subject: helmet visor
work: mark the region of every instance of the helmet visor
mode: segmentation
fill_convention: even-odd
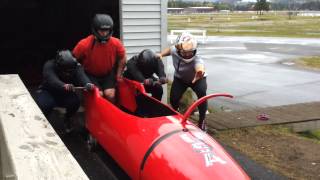
[[[110,33],[110,29],[98,29],[98,32],[101,37],[107,37]]]

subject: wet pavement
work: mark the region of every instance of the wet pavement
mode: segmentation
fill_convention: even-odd
[[[320,71],[312,71],[304,69],[300,69],[287,63],[281,63],[303,56],[320,55],[320,39],[293,38],[257,37],[208,37],[206,44],[199,44],[198,52],[203,58],[206,65],[208,88],[207,94],[212,93],[224,92],[229,93],[235,96],[233,100],[219,99],[213,101],[209,101],[209,105],[217,105],[225,109],[236,110],[240,110],[249,109],[255,107],[268,107],[310,102],[320,101]],[[173,70],[171,59],[172,58],[168,57],[168,74],[171,79]]]

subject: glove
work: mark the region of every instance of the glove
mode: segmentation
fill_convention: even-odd
[[[168,79],[166,77],[162,77],[159,79],[159,83],[164,84],[168,83]]]
[[[85,85],[85,89],[88,91],[92,91],[94,89],[95,85],[91,83],[88,83]]]
[[[144,83],[144,85],[148,86],[152,86],[153,84],[153,79],[152,78],[149,78],[145,79],[143,83]]]
[[[70,92],[74,92],[75,90],[74,85],[72,84],[64,84],[64,86],[63,87],[65,91]]]

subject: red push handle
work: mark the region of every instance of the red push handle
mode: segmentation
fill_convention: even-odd
[[[194,109],[199,105],[208,99],[218,97],[226,97],[233,98],[233,96],[229,94],[225,93],[219,93],[215,94],[211,94],[203,97],[199,99],[190,106],[184,114],[184,115],[181,121],[182,124],[185,124],[186,121]]]

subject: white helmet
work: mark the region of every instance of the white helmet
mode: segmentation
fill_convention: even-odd
[[[193,35],[187,32],[184,32],[177,38],[175,47],[176,47],[178,54],[184,62],[188,63],[194,60],[197,50],[197,42]]]

